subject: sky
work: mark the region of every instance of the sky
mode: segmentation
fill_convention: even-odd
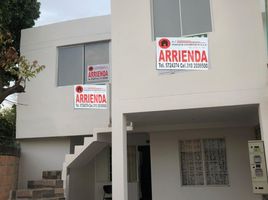
[[[110,0],[67,0],[69,1],[63,0],[37,0],[41,3],[41,7],[40,9],[41,13],[40,17],[36,22],[35,26],[47,25],[48,24],[59,22],[76,19],[95,16],[105,15],[110,14]]]
[[[35,26],[39,26],[70,20],[77,19],[81,18],[97,16],[110,14],[110,0],[67,0],[69,1],[63,0],[38,0],[41,4],[40,10],[41,12],[40,18],[36,21]],[[14,102],[16,102],[17,95],[10,95],[3,103],[4,107],[8,107],[12,106]]]

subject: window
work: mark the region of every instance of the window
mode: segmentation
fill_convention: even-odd
[[[92,65],[109,64],[109,41],[101,41],[103,42],[98,42],[83,44],[68,46],[58,47],[58,76],[57,85],[62,86],[80,84],[88,83],[87,78],[87,66]]]
[[[201,140],[195,139],[197,140],[188,140],[180,141],[180,157],[182,185],[226,185],[229,183],[227,166],[225,139],[205,139]]]
[[[84,49],[83,45],[74,45],[76,46],[60,47],[58,50],[58,86],[81,84],[82,84],[83,81],[82,76],[82,71],[84,64],[84,59],[83,57],[84,53]]]
[[[203,33],[211,32],[212,30],[211,16],[210,7],[210,0],[164,0],[166,1],[160,0],[152,0],[153,4],[152,8],[153,10],[153,19],[154,37],[178,37],[188,35],[193,35]]]

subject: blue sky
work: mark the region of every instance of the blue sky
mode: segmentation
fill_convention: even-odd
[[[88,17],[95,16],[105,15],[110,14],[110,0],[67,0],[69,1],[63,0],[39,0],[40,3],[41,1],[41,10],[40,8],[41,13],[40,17],[36,22],[36,26],[39,26],[58,22]]]

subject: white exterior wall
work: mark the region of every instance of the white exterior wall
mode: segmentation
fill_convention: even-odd
[[[22,52],[30,59],[35,59],[48,67],[27,85],[27,93],[19,95],[19,103],[27,105],[18,107],[17,130],[17,138],[52,137],[87,134],[95,127],[103,127],[109,125],[109,111],[73,110],[73,87],[56,87],[57,79],[57,46],[112,39],[112,110],[113,124],[112,128],[113,162],[113,198],[119,200],[126,200],[128,196],[126,147],[127,139],[126,133],[127,115],[123,114],[151,111],[183,109],[248,104],[262,104],[263,112],[260,119],[262,130],[267,130],[265,124],[268,114],[264,110],[267,106],[267,75],[264,33],[259,1],[245,0],[211,0],[213,31],[208,34],[210,67],[209,71],[188,71],[180,72],[170,75],[160,75],[156,69],[155,43],[152,39],[151,7],[150,0],[138,0],[134,1],[112,0],[112,37],[110,34],[109,17],[102,17],[97,20],[89,19],[73,21],[22,31]],[[252,131],[237,129],[230,131],[234,134],[228,134],[223,130],[217,130],[217,135],[224,135],[227,139],[227,153],[230,172],[230,187],[186,188],[179,187],[178,158],[177,142],[179,138],[178,134],[158,133],[151,133],[153,192],[153,200],[169,198],[193,199],[197,197],[202,200],[208,197],[220,199],[234,199],[257,200],[261,197],[253,195],[251,190],[246,141],[251,138]],[[38,155],[38,146],[33,147],[25,145],[28,154]],[[198,131],[200,137],[210,136],[211,132]],[[264,131],[262,134],[267,148],[267,135]],[[244,164],[241,170],[240,156]],[[167,153],[168,157],[163,156],[163,152]],[[31,169],[24,168],[22,172],[26,171]],[[46,143],[44,149],[50,146]]]
[[[20,140],[21,148],[21,153],[19,173],[19,177],[18,188],[27,188],[27,180],[38,180],[42,179],[42,172],[52,170],[62,170],[62,164],[65,158],[65,154],[69,153],[70,147],[70,143],[69,138],[51,138],[47,139]]]
[[[205,200],[209,199],[226,200],[261,200],[261,195],[253,195],[252,190],[247,141],[253,139],[254,139],[254,130],[249,128],[226,128],[224,129],[213,129],[193,130],[172,132],[150,133],[152,177],[152,188],[153,200],[162,200],[167,198],[171,200],[179,200],[192,199]],[[181,186],[179,151],[179,140],[191,139],[214,138],[218,137],[225,138],[226,143],[227,163],[229,178],[229,186]]]
[[[77,168],[71,168],[70,171],[70,177],[69,182],[70,180],[69,191],[69,199],[71,200],[75,199],[84,200],[95,200],[95,170],[94,161],[90,161],[87,165]]]
[[[174,74],[160,75],[156,68],[156,45],[152,38],[151,5],[151,0],[126,1],[122,0],[113,0],[112,5],[112,65],[113,73],[112,82],[113,86],[112,93],[113,126],[112,143],[114,147],[113,152],[113,175],[113,186],[113,198],[120,200],[127,200],[126,161],[126,155],[122,152],[126,151],[126,133],[125,126],[128,113],[175,110],[249,104],[262,104],[263,108],[267,107],[267,80],[266,51],[260,1],[244,0],[231,1],[211,0],[212,32],[208,33],[209,47],[209,71],[182,71]],[[245,166],[239,171],[241,166],[240,162],[235,162],[239,156],[237,155],[229,158],[234,171],[231,171],[231,181],[232,187],[220,188],[194,188],[197,190],[178,188],[178,173],[177,164],[172,158],[164,159],[163,155],[157,158],[157,154],[160,150],[166,151],[175,159],[175,155],[178,150],[166,133],[161,133],[150,136],[162,138],[160,143],[157,139],[152,147],[154,157],[152,162],[153,176],[153,199],[178,199],[179,194],[186,199],[207,199],[208,197],[216,199],[261,199],[253,195],[250,184],[250,174],[249,167]],[[242,154],[245,164],[248,164],[246,142],[248,137],[243,138],[243,147],[238,141],[237,136],[228,139],[230,151]],[[268,114],[262,109],[264,120],[260,117],[260,121],[266,121]],[[241,182],[241,188],[237,183],[241,177],[247,182]],[[262,138],[266,139],[267,131],[262,133]],[[262,130],[266,130],[265,125],[261,123]],[[168,170],[168,178],[164,176],[166,170]],[[233,138],[235,146],[230,145]],[[239,172],[239,176],[232,173]],[[268,142],[265,140],[266,148]],[[166,138],[169,142],[165,143]],[[239,151],[235,152],[237,147]],[[167,147],[167,151],[163,145]]]
[[[17,121],[17,138],[58,137],[56,136],[79,135],[89,134],[93,128],[106,127],[109,123],[109,109],[103,110],[75,110],[73,104],[74,95],[72,86],[57,87],[57,47],[60,46],[92,42],[110,39],[110,20],[109,16],[102,16],[104,17],[89,18],[71,21],[45,26],[28,29],[22,31],[21,48],[21,52],[30,60],[38,60],[39,64],[43,64],[47,67],[38,76],[27,83],[26,93],[18,95],[18,101],[19,105],[17,109],[18,114]]]
[[[109,165],[108,158],[106,157],[97,157],[101,155],[100,154],[96,156],[95,161],[95,170],[96,168],[95,175],[95,200],[102,200],[103,198],[103,185],[108,185],[112,184],[109,180],[108,174],[109,172]],[[139,165],[138,150],[136,159],[137,165],[137,180],[132,182],[128,182],[128,200],[138,200],[139,198],[139,173]],[[146,133],[136,134],[138,133],[134,133],[132,134],[128,134],[127,138],[128,144],[129,145],[136,146],[136,147],[140,145],[148,145],[147,141],[149,140],[149,135]],[[101,162],[97,163],[96,159],[101,159]],[[114,161],[118,163],[118,160]]]
[[[119,109],[115,106],[119,102],[121,113],[145,111],[179,109],[188,108],[246,104],[259,102],[265,93],[267,78],[265,43],[259,1],[244,0],[230,1],[212,0],[211,4],[213,27],[213,31],[208,34],[210,67],[209,71],[185,71],[170,75],[160,75],[156,69],[156,48],[155,43],[152,39],[152,29],[150,9],[150,1],[131,1],[116,0],[112,2],[112,42],[113,55],[112,59],[113,75],[113,91],[114,113]]]

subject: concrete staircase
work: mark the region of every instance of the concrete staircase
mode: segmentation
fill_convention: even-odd
[[[66,198],[68,195],[69,176],[68,172],[68,168],[76,167],[79,166],[83,166],[87,162],[95,157],[97,153],[98,153],[109,144],[111,143],[111,134],[111,129],[112,128],[109,127],[105,128],[101,128],[95,129],[93,130],[93,134],[86,137],[84,137],[84,140],[83,145],[76,145],[74,149],[74,153],[72,154],[68,154],[65,156],[65,160],[63,164],[62,177],[63,182],[63,186],[65,193]]]
[[[11,192],[9,200],[33,200],[31,199],[38,200],[65,200],[64,195],[63,182],[61,179],[61,171],[44,171],[42,175],[42,180],[32,180],[28,181],[27,188],[28,189],[21,189],[14,191]]]
[[[107,127],[105,128],[96,128],[93,130],[93,134],[86,137],[84,137],[84,140],[83,145],[76,145],[74,149],[74,153],[72,154],[68,154],[65,156],[65,160],[63,163],[62,176],[64,192],[65,192],[65,197],[68,199],[69,174],[68,171],[69,168],[76,168],[80,166],[82,166],[86,164],[91,160],[103,149],[108,145],[111,144],[111,135],[112,129],[111,127]],[[127,131],[133,131],[133,128],[132,123],[128,126],[127,127]]]

